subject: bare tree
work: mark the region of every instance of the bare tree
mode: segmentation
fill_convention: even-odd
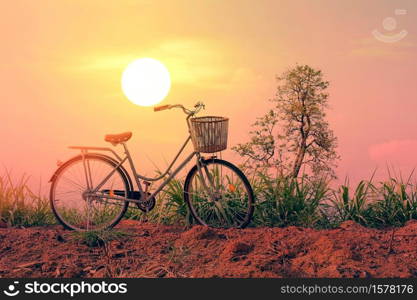
[[[325,119],[326,115],[325,111],[328,107],[328,94],[326,90],[330,83],[324,80],[321,71],[313,69],[307,65],[302,66],[298,65],[277,77],[278,85],[276,96],[272,101],[276,106],[253,124],[254,130],[250,132],[250,141],[232,148],[242,156],[247,158],[247,165],[274,167],[278,168],[282,172],[295,178],[299,176],[302,168],[306,167],[315,175],[328,175],[335,177],[334,168],[339,157],[336,151],[337,140]]]

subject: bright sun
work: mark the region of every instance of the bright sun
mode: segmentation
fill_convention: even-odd
[[[135,104],[142,106],[152,106],[162,101],[167,95],[171,87],[170,75],[166,67],[160,62],[151,58],[141,58],[143,59],[138,59],[130,63],[123,72],[121,82],[123,92],[129,100]]]

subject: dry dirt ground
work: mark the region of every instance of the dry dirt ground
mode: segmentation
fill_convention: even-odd
[[[410,222],[402,228],[382,230],[368,229],[349,221],[344,223],[338,228],[330,230],[318,230],[294,227],[280,228],[250,228],[242,230],[231,229],[227,230],[213,229],[197,226],[186,229],[181,227],[157,225],[132,221],[123,221],[116,230],[130,232],[130,237],[94,247],[90,247],[75,239],[72,233],[63,229],[59,226],[30,228],[26,229],[0,228],[0,277],[172,277],[417,277],[417,221]]]

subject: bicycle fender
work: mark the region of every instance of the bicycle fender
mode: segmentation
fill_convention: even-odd
[[[79,158],[83,156],[80,154],[69,159],[60,165],[54,173],[48,182],[51,182],[55,180],[61,169],[63,169],[68,164],[74,160]],[[89,153],[85,155],[87,155],[100,157],[107,160],[111,161],[116,164],[120,163],[113,158],[109,156],[103,154],[97,153]],[[122,166],[119,167],[128,180],[129,186],[130,184],[130,189],[133,190],[133,185],[130,177],[128,173],[124,167]]]

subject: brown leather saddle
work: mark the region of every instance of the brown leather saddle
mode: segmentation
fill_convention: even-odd
[[[128,141],[132,136],[132,132],[124,132],[126,133],[116,134],[109,134],[105,136],[105,141],[112,143],[114,145]]]

